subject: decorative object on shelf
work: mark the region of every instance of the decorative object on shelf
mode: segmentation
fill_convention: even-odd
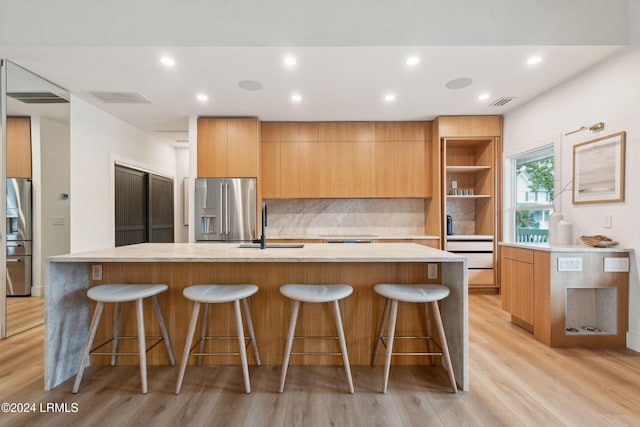
[[[575,130],[564,134],[566,136],[579,132],[586,130],[594,131],[604,129],[606,123],[602,122],[598,122],[590,126],[583,126],[578,129]]]
[[[557,227],[558,223],[564,219],[563,213],[555,210],[549,214],[549,243],[552,244],[557,243]]]
[[[606,248],[616,246],[618,245],[618,242],[614,241],[607,236],[603,235],[595,235],[591,236],[581,236],[580,239],[583,244],[594,247]]]
[[[571,222],[564,220],[560,220],[557,225],[557,236],[556,243],[563,245],[568,245],[573,243],[573,226]]]
[[[577,144],[573,146],[573,204],[620,202],[624,201],[625,143],[625,131]]]

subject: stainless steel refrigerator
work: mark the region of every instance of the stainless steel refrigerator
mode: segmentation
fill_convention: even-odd
[[[256,211],[257,201],[256,178],[201,178],[195,180],[195,220],[196,228],[195,237],[196,241],[252,241],[256,239]]]
[[[6,269],[7,273],[6,286],[6,296],[27,296],[31,295],[32,279],[32,186],[31,180],[18,178],[8,178],[7,183],[7,207],[6,212],[7,234],[7,250]]]

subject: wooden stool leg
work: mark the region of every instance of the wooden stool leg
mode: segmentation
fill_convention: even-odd
[[[246,298],[242,300],[245,316],[246,317],[248,330],[254,350],[256,360],[256,364],[261,367],[261,361],[258,348],[257,342],[255,336],[254,328],[250,311],[247,299]]]
[[[371,363],[371,366],[375,366],[376,362],[379,352],[380,346],[382,343],[383,338],[384,328],[388,319],[389,312],[390,306],[390,300],[387,298],[385,298],[385,304],[382,316],[379,324],[378,331],[376,337],[376,342]]]
[[[432,338],[431,325],[429,309],[429,303],[424,303],[425,321],[425,334],[428,338],[427,339],[427,350],[429,353],[433,353],[433,347]],[[432,354],[429,355],[430,363],[433,367],[435,364],[435,356]]]
[[[198,319],[199,312],[200,308],[200,303],[195,301],[193,308],[186,339],[179,371],[176,388],[176,394],[179,394],[180,392],[189,357],[191,347]]]
[[[388,342],[386,350],[385,359],[385,363],[382,393],[386,393],[388,384],[388,380],[390,369],[395,332],[395,329],[397,317],[398,301],[394,299],[391,303],[391,309],[389,326],[388,333]]]
[[[234,307],[236,318],[237,333],[238,337],[239,347],[244,380],[246,393],[251,393],[250,381],[249,376],[247,357],[246,352],[244,332],[242,319],[242,315],[240,307],[240,301],[235,299],[234,303]]]
[[[187,338],[184,344],[184,349],[182,352],[182,359],[180,362],[180,370],[178,373],[178,381],[176,384],[176,394],[179,394],[182,387],[182,381],[184,378],[184,374],[187,369],[187,362],[189,362],[189,353],[191,353],[191,343],[193,343],[193,336],[196,332],[196,326],[198,323],[198,315],[200,312],[200,302],[193,303],[193,309],[191,312],[191,320],[189,323],[189,329],[187,332]]]
[[[200,355],[197,356],[197,366],[202,366],[203,357],[202,353],[204,353],[205,347],[205,339],[207,331],[208,325],[209,304],[205,302],[203,316],[201,324],[201,331],[200,338],[199,351]]]
[[[451,386],[454,393],[458,392],[455,377],[453,371],[450,355],[446,338],[438,305],[437,300],[431,303],[432,309],[437,329],[440,336],[443,355],[444,356],[446,368],[448,372]]]
[[[104,303],[98,301],[93,316],[89,329],[83,350],[78,371],[76,377],[72,391],[73,394],[77,393],[82,379],[84,370],[88,360],[90,351],[94,340],[99,322],[103,311]]]
[[[354,389],[351,372],[345,337],[343,327],[340,311],[339,304],[337,300],[332,302],[334,310],[337,331],[340,344],[343,361],[345,372],[347,376],[349,387],[350,393],[354,394]]]
[[[120,326],[121,304],[116,301],[114,309],[113,333],[112,349],[111,362],[111,366],[115,366],[117,362],[118,338],[120,331]]]
[[[298,315],[300,305],[300,301],[294,300],[293,309],[290,321],[289,329],[286,343],[285,348],[284,357],[282,367],[280,384],[279,391],[281,393],[283,392],[285,381],[289,363],[290,357]]]
[[[169,338],[167,330],[162,314],[158,300],[156,295],[152,296],[152,300],[156,315],[160,326],[161,332],[171,366],[175,366],[176,364],[175,358]]]
[[[146,353],[146,347],[144,323],[143,300],[138,298],[136,301],[137,324],[138,340],[138,347],[140,363],[140,371],[142,387],[142,393],[147,395],[148,391],[147,378]]]

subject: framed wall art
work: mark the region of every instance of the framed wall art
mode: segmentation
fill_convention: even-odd
[[[625,131],[581,143],[573,146],[573,196],[572,200],[574,204],[624,202],[625,149]]]

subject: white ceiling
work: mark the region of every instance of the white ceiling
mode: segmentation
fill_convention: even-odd
[[[535,8],[503,0],[476,2],[461,0],[446,2],[431,0],[389,2],[386,8],[363,2],[329,0],[325,3],[281,1],[288,13],[279,15],[276,3],[245,0],[175,2],[164,0],[164,14],[156,1],[156,9],[141,9],[126,1],[128,14],[117,15],[119,0],[110,2],[110,9],[93,10],[92,21],[82,20],[83,9],[53,8],[52,4],[73,3],[69,0],[42,2],[43,14],[17,19],[28,10],[21,2],[14,2],[0,20],[0,56],[11,60],[69,90],[73,94],[145,131],[186,131],[189,115],[257,116],[262,120],[428,120],[440,115],[503,114],[590,67],[627,44],[631,38],[628,0],[582,0],[585,10],[575,10],[575,0],[538,0]],[[95,90],[141,92],[154,104],[106,104],[87,92]],[[445,82],[460,77],[473,78],[472,86],[457,90],[445,89]],[[168,14],[182,20],[184,11],[192,12],[193,23],[166,26]],[[264,86],[261,91],[246,91],[237,86],[240,80],[256,80]],[[172,55],[177,64],[171,69],[159,63],[161,55]],[[502,108],[488,105],[499,97],[516,97]],[[286,54],[295,55],[297,66],[288,69],[282,62]],[[525,62],[530,55],[542,55],[542,63],[528,67]],[[405,62],[409,56],[419,56],[420,64],[409,68]],[[209,101],[202,104],[195,99],[196,93],[207,93]],[[300,104],[289,100],[293,92],[303,95]],[[284,20],[298,17],[302,20],[286,28]],[[395,102],[383,102],[384,94],[395,93]],[[477,101],[481,93],[490,93],[488,100]],[[605,19],[611,24],[588,27]],[[86,0],[94,6],[106,3]],[[160,132],[172,138],[178,133]],[[134,26],[135,19],[147,18]],[[326,7],[335,3],[337,10]]]

